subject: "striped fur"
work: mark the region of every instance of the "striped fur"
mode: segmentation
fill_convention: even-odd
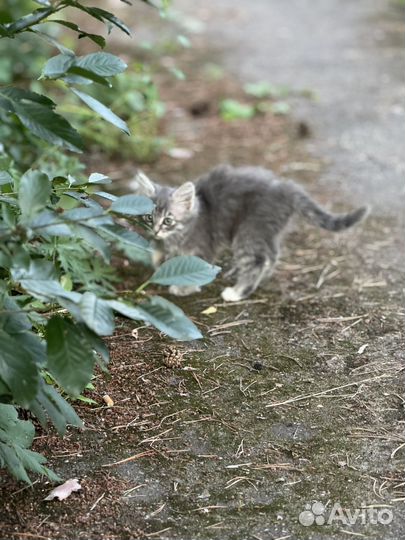
[[[235,284],[222,292],[222,297],[227,301],[236,301],[251,295],[263,280],[270,276],[277,260],[282,233],[291,217],[296,213],[317,226],[335,232],[347,229],[365,217],[368,208],[363,207],[346,214],[332,214],[322,208],[296,182],[279,180],[271,171],[257,167],[243,167],[235,168],[222,164],[201,177],[193,184],[188,182],[176,189],[157,185],[142,177],[141,181],[133,181],[137,193],[146,194],[154,199],[156,206],[152,216],[147,216],[154,233],[158,260],[179,254],[197,255],[211,262],[225,248],[231,248],[233,255],[233,265],[229,275],[234,278]],[[188,294],[193,290],[171,289],[174,294]]]

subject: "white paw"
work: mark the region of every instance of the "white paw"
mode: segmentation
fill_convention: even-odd
[[[154,268],[157,268],[164,260],[164,253],[161,251],[157,249],[153,249],[155,250],[152,253],[152,264]]]
[[[241,300],[241,295],[232,287],[227,287],[222,291],[221,295],[223,299],[227,302],[235,302]]]
[[[182,286],[184,287],[172,285],[169,288],[169,293],[174,295],[177,296],[186,296],[193,293],[200,292],[200,287],[196,286]]]

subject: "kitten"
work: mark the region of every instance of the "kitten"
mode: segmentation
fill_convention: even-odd
[[[233,266],[229,275],[235,278],[235,284],[222,290],[221,296],[226,301],[238,301],[251,295],[263,280],[271,275],[279,252],[281,235],[291,217],[297,213],[316,226],[335,232],[343,230],[360,221],[367,214],[367,208],[363,207],[346,214],[333,215],[323,209],[298,185],[292,181],[281,181],[271,171],[257,167],[235,167],[220,165],[198,179],[195,183],[187,182],[176,189],[152,183],[144,174],[138,174],[132,183],[137,193],[145,195],[153,199],[155,206],[153,213],[143,218],[153,231],[155,247],[155,263],[176,255],[196,255],[212,263],[222,248],[231,247],[233,255]],[[199,287],[181,287],[171,286],[170,293],[184,295],[199,291]]]

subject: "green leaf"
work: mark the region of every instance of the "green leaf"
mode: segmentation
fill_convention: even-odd
[[[165,299],[158,296],[154,296],[145,303],[140,304],[137,308],[143,316],[143,320],[147,321],[172,338],[183,341],[203,338],[202,335],[196,326],[189,320],[181,309]]]
[[[9,184],[13,182],[13,180],[10,174],[6,171],[2,170],[1,172],[0,170],[0,185],[4,185]]]
[[[11,297],[7,295],[3,299],[2,309],[0,309],[0,327],[8,334],[19,343],[20,346],[25,349],[28,355],[32,358],[36,365],[40,367],[44,366],[46,362],[45,349],[44,344],[39,336],[31,331],[31,323],[26,313],[22,311],[20,306],[13,298],[21,298],[21,296]]]
[[[84,6],[75,1],[70,0],[66,3],[73,6],[86,12],[94,17],[99,20],[104,22],[107,21],[111,22],[113,25],[117,27],[130,36],[131,33],[128,27],[118,18],[109,12],[97,7],[90,7]]]
[[[201,286],[213,281],[220,270],[220,267],[210,264],[198,257],[192,256],[177,256],[166,261],[157,269],[150,279],[149,282],[165,285],[187,286],[192,285]]]
[[[59,236],[70,237],[72,234],[72,229],[61,219],[61,215],[57,213],[50,210],[44,210],[31,220],[29,225],[30,229],[34,230],[38,234],[44,236]]]
[[[39,376],[38,367],[33,358],[26,349],[21,346],[19,342],[0,328],[0,377],[6,384],[9,388],[15,401],[23,407],[28,407],[31,401],[35,398],[39,382]]]
[[[10,24],[6,25],[9,34],[14,34],[32,26],[38,23],[46,18],[54,12],[53,8],[40,8]]]
[[[154,205],[151,199],[141,195],[134,195],[130,194],[119,197],[114,201],[112,203],[110,209],[114,212],[122,214],[137,216],[149,213],[153,211]]]
[[[111,300],[107,301],[110,307],[122,315],[133,320],[142,320],[151,324],[169,336],[179,340],[191,340],[203,337],[197,328],[186,316],[182,310],[170,302],[158,296],[154,296],[145,303],[137,306],[133,306],[116,300]]]
[[[144,312],[141,311],[136,307],[117,300],[108,300],[108,305],[113,309],[122,315],[128,318],[135,320],[143,320],[145,316]]]
[[[291,111],[291,109],[290,104],[284,101],[277,101],[271,105],[271,112],[276,115],[288,115]]]
[[[67,210],[61,214],[64,220],[68,222],[70,221],[77,222],[81,225],[85,225],[91,227],[98,227],[101,225],[113,225],[113,221],[112,217],[105,212],[101,207],[101,211],[98,206],[96,207],[89,207],[85,208],[81,207]]]
[[[9,37],[11,35],[8,30],[4,24],[0,24],[0,37]]]
[[[35,29],[30,29],[31,32],[36,34],[39,37],[57,49],[63,54],[72,55],[70,56],[75,56],[74,52],[61,44],[56,40],[45,33],[41,31],[40,31],[37,26]],[[58,21],[54,21],[52,22],[56,22]]]
[[[115,246],[124,252],[127,257],[134,261],[143,263],[149,265],[151,264],[152,252],[149,242],[134,231],[127,230],[117,225],[112,226],[102,226],[100,231],[107,239],[111,239],[115,241]]]
[[[88,33],[80,29],[78,25],[69,21],[62,20],[58,19],[52,19],[52,23],[56,23],[64,26],[79,33],[79,39],[86,37],[90,39],[102,48],[106,47],[105,46],[105,39],[101,36],[97,34]]]
[[[107,367],[110,361],[110,357],[108,348],[104,342],[101,337],[100,337],[84,325],[81,325],[81,330],[87,341],[92,348],[97,354],[96,360],[99,366],[104,372],[108,372]]]
[[[0,96],[7,100],[7,106],[4,102],[4,108],[10,112],[14,112],[13,104],[23,101],[24,102],[29,102],[38,103],[48,107],[52,109],[55,107],[55,103],[50,99],[40,94],[20,88],[12,87],[2,87],[0,90]]]
[[[0,202],[3,202],[12,206],[17,207],[18,205],[16,199],[9,197],[5,197],[7,196],[0,195]]]
[[[15,105],[15,113],[26,128],[39,137],[52,144],[65,147],[76,152],[81,152],[83,148],[83,143],[81,138],[77,131],[61,116],[50,109],[41,105],[33,103],[22,104],[22,102]]]
[[[47,476],[53,482],[61,479],[49,469],[43,465],[47,460],[41,455],[28,449],[31,445],[34,437],[35,432],[33,424],[29,421],[19,420],[16,409],[11,405],[0,404],[0,466],[6,466],[10,473],[18,480],[31,484],[31,481],[26,470]]]
[[[11,259],[8,255],[1,251],[0,252],[0,268],[3,268],[8,270],[11,265]]]
[[[189,38],[187,36],[183,35],[178,35],[177,38],[178,43],[183,47],[185,48],[189,48],[191,47],[191,43]]]
[[[114,330],[114,320],[113,313],[107,301],[100,299],[93,293],[89,292],[85,292],[82,297],[79,304],[82,317],[87,326],[98,335],[111,335]]]
[[[98,234],[90,228],[84,225],[79,224],[69,225],[73,231],[75,235],[83,239],[89,247],[90,247],[94,250],[99,252],[105,262],[109,264],[111,257],[111,249],[107,242]]]
[[[82,31],[81,31],[79,36],[79,40],[80,39],[84,37],[88,38],[98,45],[99,47],[104,48],[106,44],[105,38],[97,34],[90,33]]]
[[[0,432],[2,432],[1,438],[3,442],[15,442],[16,445],[26,448],[31,445],[35,434],[35,429],[31,422],[22,420],[20,426],[16,426],[17,421],[19,421],[17,411],[13,405],[0,404]]]
[[[236,100],[232,99],[224,99],[220,104],[220,111],[221,117],[225,120],[230,121],[240,119],[248,119],[252,118],[255,114],[255,106],[248,104],[244,104]]]
[[[95,193],[93,194],[111,201],[115,201],[118,197],[115,195],[102,191],[93,192]]]
[[[30,405],[30,409],[37,418],[44,429],[46,428],[49,420],[53,424],[59,434],[62,435],[65,433],[67,425],[71,425],[79,428],[84,425],[72,407],[58,392],[53,385],[48,384],[41,380],[39,390],[35,401]]]
[[[101,205],[94,200],[90,198],[87,194],[80,193],[73,191],[67,191],[63,194],[69,196],[83,204],[85,206],[91,208],[97,208],[101,214],[104,210],[104,209]]]
[[[61,304],[61,299],[66,299],[76,303],[80,302],[81,294],[73,291],[69,292],[64,289],[57,280],[57,276],[53,264],[49,261],[39,259],[30,261],[28,269],[17,265],[11,269],[11,273],[13,280],[18,281],[24,289],[34,297],[54,303],[57,299]]]
[[[69,69],[67,75],[63,78],[65,82],[72,84],[91,84],[91,82],[95,82],[102,85],[110,88],[111,84],[108,80],[90,71],[79,66],[72,65]]]
[[[80,152],[83,144],[79,135],[64,118],[53,111],[55,105],[53,101],[46,97],[35,93],[18,88],[9,87],[7,88],[0,88],[0,107],[4,108],[7,112],[16,114],[25,127],[41,138],[53,144],[64,146],[71,150]]]
[[[67,72],[69,68],[73,65],[75,61],[75,57],[69,54],[59,54],[49,59],[46,63],[42,71],[41,77],[53,79],[60,77]]]
[[[267,97],[276,95],[276,87],[268,82],[262,81],[264,82],[249,83],[244,86],[244,91],[248,94],[253,96],[257,98],[261,98],[262,99]]]
[[[126,70],[127,64],[118,57],[109,53],[103,52],[98,52],[79,57],[75,61],[75,66],[79,67],[103,77],[116,75]]]
[[[86,385],[91,379],[95,360],[94,355],[90,346],[84,338],[76,325],[70,321],[59,316],[54,316],[48,323],[46,329],[46,334],[48,361],[48,368],[50,372],[66,392],[74,396],[78,396],[82,392]]]
[[[93,173],[88,177],[88,182],[94,184],[109,184],[112,182],[110,178],[104,174],[100,173]]]
[[[29,170],[21,177],[18,196],[23,222],[27,223],[35,216],[44,209],[49,200],[51,193],[51,183],[47,176],[39,171]]]
[[[23,331],[30,330],[32,326],[26,313],[22,312],[18,303],[6,293],[3,294],[0,303],[0,328],[10,334],[18,333]]]
[[[72,88],[72,91],[93,110],[103,118],[107,121],[114,125],[129,135],[130,133],[128,127],[125,122],[116,115],[108,108],[97,100],[91,96],[80,91],[76,89]]]

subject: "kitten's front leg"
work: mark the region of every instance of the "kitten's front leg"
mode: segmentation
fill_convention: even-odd
[[[163,251],[156,248],[155,248],[152,254],[152,264],[154,268],[157,268],[165,259],[165,254]]]
[[[180,286],[170,285],[169,290],[170,294],[172,294],[176,296],[186,296],[191,294],[196,293],[201,291],[201,288],[197,286]]]
[[[154,240],[152,240],[150,245],[153,251],[152,250],[151,259],[152,265],[155,269],[163,263],[167,258],[167,254],[164,246],[161,242]]]

